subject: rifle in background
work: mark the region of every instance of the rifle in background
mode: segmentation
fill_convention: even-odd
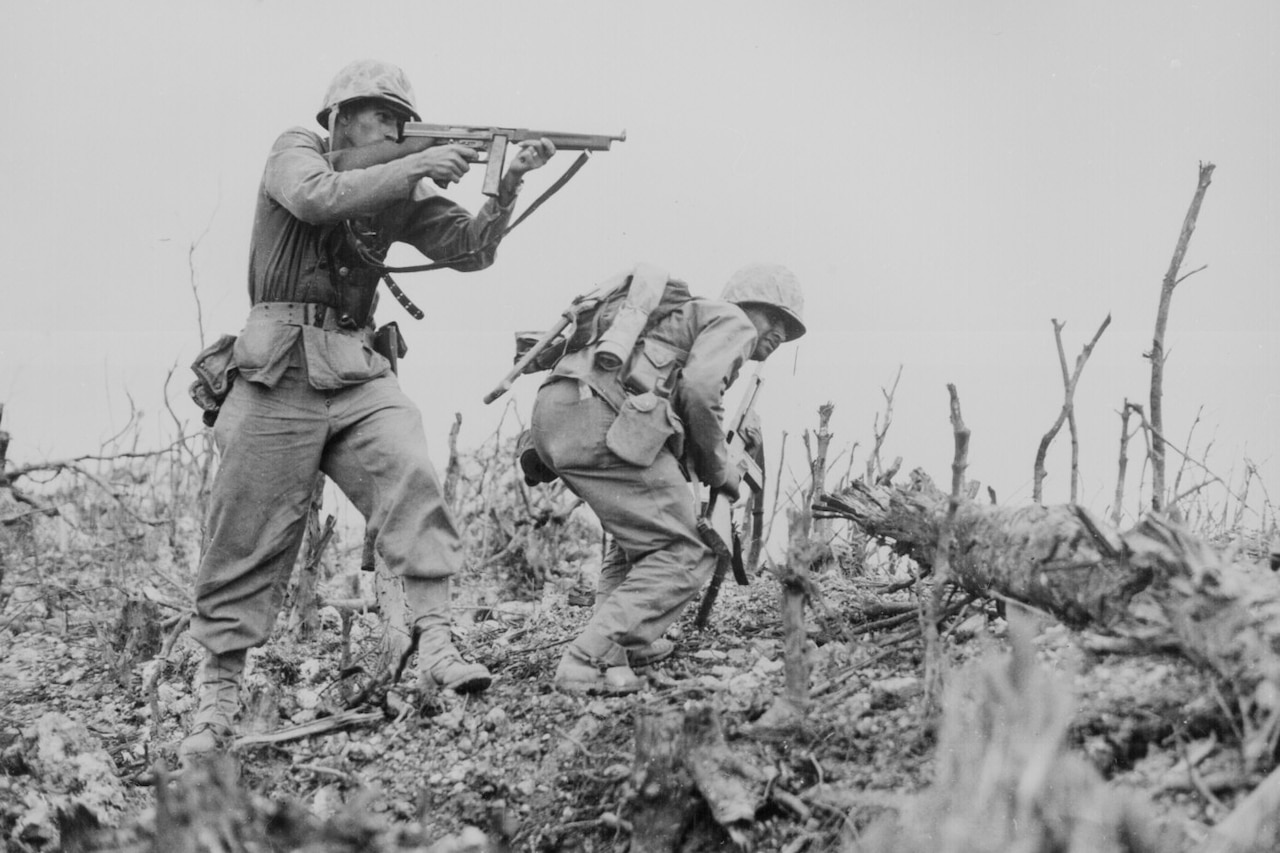
[[[702,599],[694,626],[700,629],[706,626],[725,576],[731,568],[738,585],[749,585],[749,580],[743,563],[741,539],[733,523],[731,504],[719,494],[718,490],[712,490],[697,524],[701,537],[717,556],[716,568]],[[731,462],[742,470],[741,484],[751,489],[757,501],[761,499],[763,484],[763,471],[745,451],[743,433],[752,415],[763,379],[757,373],[751,377],[738,409],[727,430],[726,437]]]

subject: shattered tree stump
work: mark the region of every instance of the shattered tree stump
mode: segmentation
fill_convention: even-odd
[[[134,667],[151,659],[160,651],[162,643],[162,618],[156,603],[140,595],[131,594],[124,603],[111,636],[111,643],[114,653],[111,662],[111,671],[121,688],[130,688]]]
[[[704,825],[706,813],[741,848],[746,844],[755,813],[763,801],[768,778],[765,773],[731,751],[724,738],[717,713],[709,703],[692,702],[683,709],[652,710],[641,713],[636,722],[636,754],[633,778],[637,792],[632,807],[631,853],[669,853],[678,849],[693,832],[710,828]]]
[[[631,846],[633,853],[667,853],[675,848],[685,825],[692,787],[692,781],[683,766],[680,737],[683,718],[677,711],[646,711],[638,716],[635,727],[636,753],[634,775],[636,791],[632,819],[634,829]]]
[[[1280,577],[1259,567],[1227,562],[1204,542],[1162,517],[1149,516],[1123,534],[1076,506],[1033,506],[1011,509],[965,501],[957,509],[954,519],[950,580],[975,595],[1014,599],[1050,613],[1073,628],[1089,628],[1129,638],[1149,648],[1173,648],[1220,678],[1237,700],[1244,728],[1243,749],[1250,766],[1274,756],[1280,734]],[[922,471],[914,471],[908,486],[852,484],[838,495],[825,496],[815,503],[815,512],[847,519],[927,569],[933,563],[933,551],[949,500]]]

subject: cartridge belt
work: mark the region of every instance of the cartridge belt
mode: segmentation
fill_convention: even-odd
[[[252,306],[250,316],[290,325],[314,326],[318,328],[352,334],[364,334],[372,331],[372,325],[361,326],[348,316],[333,307],[322,303],[292,302],[261,302]]]

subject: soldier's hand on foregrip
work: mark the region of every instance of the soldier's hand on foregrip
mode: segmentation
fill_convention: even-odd
[[[753,409],[746,414],[743,422],[738,431],[743,443],[744,450],[749,453],[763,444],[762,423],[758,413]]]
[[[549,161],[556,151],[556,147],[550,139],[544,137],[538,140],[531,140],[520,143],[518,152],[508,167],[508,173],[518,176],[543,166]]]

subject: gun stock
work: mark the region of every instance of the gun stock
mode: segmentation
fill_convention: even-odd
[[[486,404],[491,403],[511,388],[514,382],[566,329],[575,324],[581,311],[587,310],[626,284],[628,278],[624,275],[619,275],[598,285],[590,291],[575,298],[562,314],[556,325],[544,334],[524,352],[501,382],[483,399]]]
[[[497,386],[484,396],[484,403],[489,404],[510,390],[514,382],[525,370],[572,322],[574,316],[567,310],[554,327],[545,333],[536,343],[531,346],[504,377]]]

